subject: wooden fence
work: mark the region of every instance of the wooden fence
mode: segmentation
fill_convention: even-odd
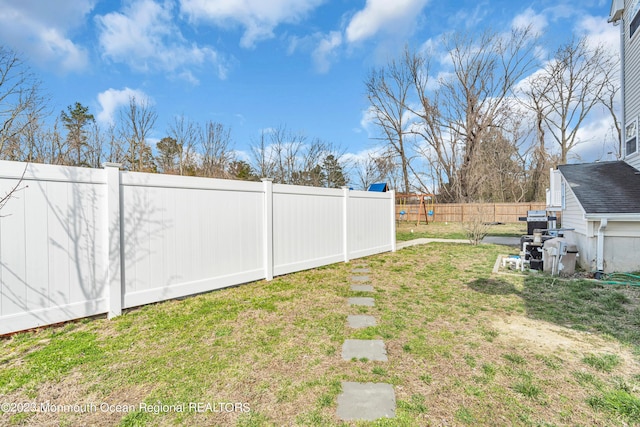
[[[532,202],[530,203],[509,203],[443,204],[426,205],[423,207],[417,204],[396,204],[396,219],[400,221],[417,222],[440,222],[468,222],[480,215],[483,222],[490,222],[511,223],[518,222],[518,218],[526,216],[528,210],[545,210],[545,202]],[[426,211],[427,217],[424,216]],[[404,211],[403,215],[400,214]]]

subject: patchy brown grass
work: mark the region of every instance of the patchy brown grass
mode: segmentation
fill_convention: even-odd
[[[282,425],[347,425],[334,417],[341,381],[393,383],[397,400],[397,418],[359,425],[621,425],[639,422],[632,409],[640,386],[638,322],[639,289],[594,288],[570,281],[558,282],[530,276],[491,276],[491,268],[501,248],[493,245],[433,244],[367,258],[376,307],[349,307],[351,269],[362,261],[330,266],[188,298],[139,308],[113,320],[97,319],[15,336],[0,342],[0,390],[2,401],[74,404],[109,402],[123,404],[239,403],[247,405],[251,412],[132,412],[1,414],[2,425],[234,425],[243,426]],[[342,361],[341,346],[346,338],[385,340],[389,362]],[[346,327],[347,314],[366,313],[376,316],[378,326],[355,331]],[[584,361],[604,355],[616,355],[608,373]],[[609,399],[630,396],[631,411],[612,412]]]

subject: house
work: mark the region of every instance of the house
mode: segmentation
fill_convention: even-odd
[[[620,27],[623,113],[623,157],[621,161],[560,165],[557,170],[551,170],[550,187],[547,193],[547,210],[560,211],[562,216],[562,227],[570,230],[565,232],[565,237],[577,244],[579,252],[579,264],[586,270],[608,272],[623,272],[640,271],[640,142],[638,136],[640,113],[640,0],[612,0],[609,22]]]

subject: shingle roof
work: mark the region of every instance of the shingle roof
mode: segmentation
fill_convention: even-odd
[[[640,172],[628,164],[621,161],[581,164],[572,164],[562,165],[558,167],[587,214],[630,213],[640,213]]]

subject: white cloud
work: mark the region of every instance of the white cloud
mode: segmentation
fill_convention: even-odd
[[[543,34],[548,25],[548,19],[544,13],[537,13],[531,8],[527,8],[525,11],[515,17],[512,21],[512,27],[518,29],[522,29],[530,27],[534,34],[541,35]]]
[[[136,100],[151,103],[149,96],[142,91],[126,87],[120,90],[111,88],[103,92],[99,93],[97,97],[100,108],[101,109],[97,116],[98,121],[104,124],[114,124],[114,116],[120,107],[128,105],[131,98],[135,98]]]
[[[86,17],[94,7],[95,0],[80,0],[72,2],[65,0],[38,1],[12,0],[4,0],[0,9],[0,40],[10,40],[12,48],[26,53],[33,61],[43,66],[53,66],[58,71],[65,72],[85,69],[88,64],[88,53],[84,47],[72,41],[68,33],[85,23]]]
[[[346,29],[346,39],[351,43],[356,43],[371,38],[381,31],[395,33],[405,33],[414,27],[416,21],[429,0],[398,0],[394,1],[382,0],[367,0],[365,8],[356,13],[349,23]]]
[[[336,55],[335,50],[342,45],[342,34],[337,31],[333,31],[321,39],[316,48],[313,52],[312,55],[317,70],[322,73],[326,73],[329,69],[333,60],[335,59]]]
[[[365,131],[370,139],[376,136],[376,132],[378,131],[376,123],[376,113],[374,108],[375,107],[371,106],[366,109],[362,111],[360,123],[361,128]]]
[[[615,154],[607,155],[609,151],[617,151],[617,145],[613,134],[612,133],[613,122],[609,113],[602,108],[592,110],[589,120],[584,123],[577,132],[577,140],[580,141],[569,154],[570,157],[578,162],[588,162],[600,159],[607,160],[615,160]]]
[[[463,27],[467,29],[475,28],[481,24],[489,13],[492,8],[488,1],[483,1],[485,2],[477,3],[474,8],[468,7],[462,7],[454,14],[450,16],[449,21],[450,26],[457,28]]]
[[[207,21],[221,27],[227,27],[239,25],[245,29],[240,45],[246,48],[253,48],[258,41],[274,37],[273,31],[279,25],[285,23],[294,24],[300,22],[326,0],[272,0],[268,1],[262,0],[180,0],[181,12],[195,22]]]
[[[580,18],[576,25],[576,28],[579,33],[587,37],[587,42],[591,47],[595,47],[601,44],[607,48],[607,50],[617,52],[620,46],[620,31],[618,27],[608,23],[606,17],[598,16],[585,15]]]
[[[95,18],[99,29],[99,42],[104,57],[117,62],[125,63],[135,70],[146,72],[152,70],[168,71],[193,83],[198,83],[189,67],[210,64],[217,68],[217,76],[222,79],[226,78],[228,67],[219,57],[216,51],[209,47],[201,47],[194,43],[188,43],[173,20],[173,7],[171,2],[157,3],[152,0],[138,0],[124,7],[122,12],[112,12]]]

